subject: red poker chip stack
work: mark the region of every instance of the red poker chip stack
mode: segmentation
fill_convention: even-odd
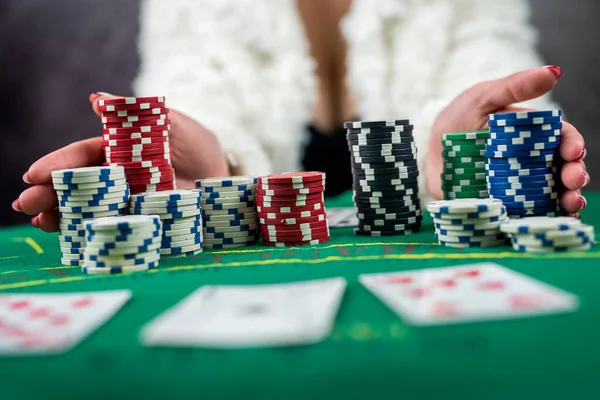
[[[169,109],[165,106],[165,97],[144,97],[118,98],[99,101],[99,108],[103,125],[103,138],[102,142],[107,165],[119,165],[124,167],[127,181],[132,194],[146,192],[176,189],[174,169],[171,163],[169,141],[170,120],[168,118]]]
[[[257,210],[264,244],[268,246],[285,247],[291,246],[314,245],[328,242],[330,238],[326,212],[324,204],[325,172],[299,172],[297,173],[274,174],[258,178],[258,185],[256,191],[256,198]]]

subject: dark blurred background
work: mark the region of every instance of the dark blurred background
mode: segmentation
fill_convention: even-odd
[[[28,222],[31,218],[12,211],[11,203],[26,186],[20,179],[31,163],[41,156],[74,141],[100,134],[100,125],[87,100],[91,92],[102,91],[127,95],[131,93],[131,83],[136,74],[138,62],[136,39],[138,28],[138,0],[0,0],[0,133],[2,140],[0,151],[0,178],[3,189],[0,193],[0,226]],[[600,154],[600,141],[595,139],[594,126],[600,126],[600,114],[595,108],[600,105],[600,75],[597,71],[600,64],[600,53],[595,39],[599,37],[600,27],[596,20],[600,12],[600,0],[532,0],[533,10],[532,20],[540,35],[539,50],[547,63],[562,66],[565,72],[553,94],[570,120],[586,136],[588,155],[586,160],[592,179],[589,189],[600,189],[600,180],[594,181],[600,166],[594,155]]]

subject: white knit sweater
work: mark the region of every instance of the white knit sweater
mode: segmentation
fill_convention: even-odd
[[[160,94],[166,96],[170,107],[181,110],[213,131],[225,150],[233,154],[249,175],[299,170],[301,149],[316,94],[315,62],[310,56],[307,42],[294,0],[142,0],[140,44],[141,68],[134,86],[138,95]],[[480,81],[498,78],[520,70],[543,65],[535,50],[535,34],[528,22],[529,10],[526,0],[353,0],[351,9],[342,22],[343,33],[348,43],[348,84],[358,101],[358,113],[363,120],[410,118],[414,125],[421,175],[425,177],[427,144],[433,122],[440,111],[462,91]],[[527,103],[534,108],[550,108],[549,98],[545,97]]]

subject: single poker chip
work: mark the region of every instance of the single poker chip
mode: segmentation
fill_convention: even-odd
[[[537,163],[490,163],[485,166],[485,170],[523,170],[541,168],[554,168],[554,162],[539,162]]]
[[[260,229],[263,231],[269,232],[273,234],[278,234],[282,236],[290,236],[307,234],[316,233],[328,232],[329,230],[328,224],[324,221],[316,223],[301,224],[290,226],[288,225],[284,226],[280,225],[260,225]]]
[[[187,229],[202,229],[203,225],[200,219],[194,222],[188,221],[184,223],[182,219],[178,219],[172,224],[167,225],[163,225],[163,234],[166,236],[170,236],[169,232],[176,232]]]
[[[206,220],[209,215],[211,218],[211,220],[214,220],[216,216],[229,215],[244,214],[248,213],[255,214],[256,212],[256,207],[244,207],[242,208],[231,209],[215,210],[207,210],[204,207],[205,215]]]
[[[391,150],[369,151],[364,150],[358,151],[351,151],[351,156],[354,158],[364,158],[387,157],[409,157],[416,158],[417,153],[416,149],[410,149],[406,150]]]
[[[361,215],[367,216],[370,215],[382,215],[386,214],[395,215],[400,215],[408,213],[413,213],[420,210],[420,206],[417,204],[413,205],[408,205],[404,206],[398,205],[393,205],[392,207],[374,208],[369,207],[363,208],[357,212],[357,216],[360,218]]]
[[[169,141],[162,141],[164,142],[152,143],[137,144],[121,145],[112,145],[106,144],[104,147],[105,154],[116,155],[133,155],[156,154],[160,154],[169,151]]]
[[[223,193],[222,197],[223,196],[227,196],[231,192],[249,190],[256,190],[258,184],[246,184],[230,186],[220,187],[201,187],[199,181],[196,181],[196,188],[199,188],[203,190],[203,193]]]
[[[485,171],[483,171],[478,173],[462,174],[464,175],[456,174],[443,174],[442,176],[442,180],[448,181],[461,180],[467,180],[472,181],[476,180],[481,181],[485,181],[486,174]],[[468,179],[463,179],[463,176],[468,176]]]
[[[164,212],[152,212],[152,215],[156,215],[161,218],[168,219],[172,219],[185,218],[200,215],[201,211],[198,207],[196,209],[184,211]],[[137,215],[141,214],[146,215],[150,215],[145,212],[143,213],[137,210],[129,208],[129,212],[133,214],[134,213]]]
[[[358,225],[361,230],[397,230],[399,226],[405,226],[419,224],[419,226],[422,222],[423,218],[422,216],[410,216],[408,217],[392,219],[360,219]]]
[[[214,222],[223,221],[235,220],[248,219],[257,219],[257,213],[254,209],[249,212],[236,213],[230,214],[210,214],[204,213],[203,218],[204,222],[208,222],[210,221]]]
[[[84,183],[69,183],[63,184],[59,183],[53,184],[54,190],[82,190],[103,188],[107,187],[116,186],[122,186],[126,185],[126,181],[124,177],[123,178],[114,180],[103,181],[99,181]]]
[[[364,191],[359,188],[354,188],[353,193],[355,197],[363,197],[386,198],[393,198],[396,196],[404,197],[402,196],[415,196],[419,194],[418,188],[411,188],[403,190],[387,190],[368,192]]]
[[[283,236],[275,234],[269,233],[263,231],[262,234],[264,241],[284,243],[289,242],[303,242],[316,240],[329,239],[330,237],[329,232],[315,233],[309,234],[305,234],[290,236]]]
[[[112,204],[119,203],[123,203],[129,201],[129,192],[125,192],[127,193],[122,196],[117,198],[110,198],[101,200],[83,201],[77,201],[69,200],[67,201],[63,200],[59,201],[59,207],[91,207],[108,206]]]
[[[376,171],[373,173],[367,173],[363,171],[355,169],[353,172],[355,178],[359,178],[364,180],[368,180],[393,179],[416,179],[419,175],[418,169],[412,169],[407,172],[401,171],[394,169],[387,171]]]
[[[320,210],[303,211],[299,212],[277,213],[269,213],[261,212],[260,214],[261,218],[270,219],[276,219],[297,218],[312,217],[325,214],[325,209],[318,209]]]
[[[313,171],[306,172],[297,172],[291,173],[275,174],[259,177],[258,180],[259,185],[282,184],[292,184],[299,183],[316,182],[320,182],[325,180],[325,173],[321,172]]]
[[[176,186],[174,182],[170,183],[168,183],[157,185],[134,186],[130,186],[131,193],[134,194],[150,191],[163,191],[172,190],[176,189]]]
[[[287,195],[279,195],[281,194],[271,196],[267,195],[257,195],[256,197],[257,201],[269,202],[278,201],[285,201],[294,202],[298,201],[319,200],[323,200],[323,192],[316,193],[303,194]]]
[[[159,154],[150,155],[132,156],[127,156],[123,157],[111,156],[105,155],[105,158],[108,163],[115,164],[128,163],[132,162],[153,161],[160,161],[165,160],[170,161],[171,159],[169,153],[163,153]]]
[[[169,231],[164,231],[162,235],[164,238],[171,237],[184,236],[191,235],[204,232],[202,226],[196,226],[194,227],[187,228],[168,230]]]
[[[457,219],[461,220],[468,219],[480,219],[485,218],[498,217],[506,214],[506,207],[500,207],[502,208],[490,211],[477,212],[455,213],[451,214],[443,213],[430,213],[432,218],[437,219],[445,219],[452,220]]]
[[[77,260],[65,259],[64,257],[59,261],[61,261],[61,265],[70,266],[80,266],[83,264],[83,260]]]
[[[479,191],[461,192],[450,191],[446,191],[445,194],[448,200],[449,199],[457,199],[480,198],[487,198],[488,194],[487,190],[483,190]]]
[[[507,152],[513,153],[514,152],[529,152],[537,150],[548,150],[555,149],[559,146],[559,142],[555,142],[545,143],[540,142],[536,143],[517,145],[511,144],[507,145],[501,144],[490,145],[486,145],[486,152],[502,153]]]
[[[595,235],[595,231],[593,226],[584,224],[575,227],[567,230],[551,230],[543,232],[527,234],[518,234],[519,238],[531,239],[544,240],[552,240],[566,238],[578,238],[587,237],[594,241]]]
[[[513,209],[526,209],[547,208],[559,206],[557,200],[532,200],[530,201],[516,201],[514,202],[504,201],[504,203],[507,208],[509,215],[510,215]]]
[[[478,131],[474,132],[466,132],[448,133],[443,135],[442,140],[452,140],[450,141],[459,140],[470,140],[487,139],[489,136],[489,131]]]
[[[120,116],[109,116],[103,115],[100,119],[103,124],[115,124],[133,122],[143,122],[161,120],[166,120],[168,116],[167,114],[163,114],[155,115],[149,114],[151,115],[142,115]]]
[[[521,190],[528,190],[548,188],[553,188],[557,185],[556,181],[549,179],[551,180],[546,180],[527,182],[523,183],[517,182],[506,182],[499,180],[497,180],[488,184],[488,189],[492,189],[497,191],[504,190],[502,191],[511,190],[518,194],[524,194],[518,192]]]
[[[485,149],[479,149],[481,150],[463,151],[464,150],[458,151],[448,151],[444,150],[442,151],[442,155],[445,159],[461,157],[482,157],[486,156],[487,158],[487,153]]]
[[[417,166],[417,159],[412,159],[394,162],[390,163],[386,162],[366,163],[357,162],[351,159],[351,164],[352,168],[369,169],[392,168],[408,168]]]
[[[105,123],[103,123],[103,129],[104,131],[112,129],[133,128],[139,128],[137,129],[156,127],[165,127],[170,126],[171,120],[167,118],[165,119],[157,119],[132,122]]]
[[[247,185],[256,184],[258,180],[254,177],[240,176],[230,176],[232,177],[220,178],[210,178],[198,180],[196,182],[197,187],[205,188],[212,187],[231,187],[241,185]]]
[[[481,150],[485,150],[485,145],[454,145],[450,146],[445,144],[443,152],[446,153],[453,152],[462,156],[467,155],[479,155],[481,152]]]
[[[556,193],[556,188],[552,186],[547,186],[539,188],[517,189],[505,189],[491,188],[489,191],[490,195],[507,196],[531,196],[548,195]]]
[[[208,205],[229,204],[243,204],[255,201],[255,195],[248,195],[244,196],[230,197],[206,198],[203,197],[203,203]]]
[[[485,166],[486,162],[484,161],[475,162],[471,163],[453,163],[453,160],[444,160],[444,168],[450,170],[461,169],[466,171],[471,170],[481,170],[485,168]]]
[[[394,221],[407,220],[413,218],[417,218],[422,221],[422,214],[420,209],[411,212],[403,213],[398,213],[376,214],[368,214],[360,212],[357,212],[357,218],[364,223],[372,225],[378,221]]]
[[[85,250],[85,255],[89,256],[93,255],[98,256],[123,256],[133,254],[158,250],[161,246],[161,241],[137,246],[120,247],[108,248],[102,248],[86,245]]]
[[[398,150],[403,151],[416,149],[416,146],[414,142],[396,143],[398,144],[391,143],[390,141],[386,141],[378,144],[365,144],[357,145],[349,143],[348,144],[349,149],[351,152],[356,151],[377,151],[390,150],[388,151]]]
[[[444,136],[442,138],[441,142],[444,147],[460,146],[458,147],[461,148],[466,145],[467,146],[477,146],[482,147],[486,144],[489,139],[473,139],[469,140],[453,139],[449,139]]]
[[[160,250],[160,254],[161,256],[168,255],[176,255],[183,254],[200,251],[203,247],[203,243],[196,243],[191,245],[187,246],[168,248],[161,248]]]
[[[367,168],[353,167],[353,171],[361,175],[379,175],[402,174],[413,174],[418,172],[418,168],[415,164],[415,166],[400,167],[384,168],[386,167],[378,168]]]
[[[161,176],[153,178],[132,179],[128,179],[128,183],[133,186],[153,184],[159,185],[168,184],[173,184],[174,180],[174,176]]]
[[[103,218],[92,221],[86,221],[85,224],[86,230],[91,233],[99,232],[114,231],[147,227],[154,227],[161,226],[160,220],[157,216],[133,215],[127,216],[111,217]]]
[[[556,129],[551,131],[542,131],[536,132],[530,131],[510,132],[506,133],[502,132],[492,132],[490,135],[490,140],[500,140],[504,141],[513,140],[546,140],[548,141],[553,140],[560,141],[561,133],[561,129]]]
[[[262,196],[273,196],[271,197],[280,196],[291,196],[300,195],[319,194],[324,191],[324,187],[307,187],[309,188],[293,189],[268,189],[256,188],[256,194]]]
[[[487,217],[469,218],[446,219],[436,218],[432,218],[433,222],[442,226],[448,226],[475,225],[479,224],[499,222],[508,219],[507,213],[496,216]]]
[[[76,202],[93,201],[105,200],[117,198],[121,198],[129,194],[128,188],[126,185],[121,187],[117,187],[117,190],[112,192],[99,193],[85,194],[81,194],[76,191],[70,191],[57,193],[57,197],[59,202],[64,201],[72,201]],[[109,188],[113,189],[114,187]]]
[[[149,137],[145,137],[122,139],[102,139],[102,146],[107,146],[119,148],[127,147],[142,148],[145,146],[152,146],[168,144],[169,140],[168,136],[153,136]]]
[[[272,201],[268,202],[257,200],[256,203],[257,207],[275,208],[290,207],[295,207],[314,206],[315,204],[319,204],[323,205],[324,202],[323,199],[314,199],[310,200],[286,201]],[[294,212],[298,210],[297,208],[294,208]]]
[[[174,254],[161,254],[161,259],[178,258],[183,258],[195,256],[203,252],[205,246],[201,246],[200,249],[182,253]]]
[[[250,190],[231,191],[221,192],[205,192],[201,195],[203,199],[217,199],[236,198],[254,195],[259,192],[255,189]]]
[[[393,136],[412,137],[414,126],[412,125],[396,125],[398,126],[378,127],[366,128],[346,129],[346,139],[360,137],[362,138],[367,137],[381,138],[387,136],[391,133],[395,135]]]
[[[131,116],[152,115],[156,115],[167,114],[170,110],[166,108],[164,104],[158,103],[153,103],[157,105],[153,107],[131,109],[116,109],[113,105],[111,110],[107,110],[106,107],[102,107],[98,110],[102,112],[102,117],[122,117]]]
[[[67,185],[71,184],[78,185],[90,183],[95,183],[110,182],[121,181],[125,179],[125,173],[117,173],[119,174],[105,175],[94,177],[86,176],[82,177],[60,178],[53,178],[53,185]]]
[[[579,228],[582,224],[580,220],[572,217],[531,217],[522,219],[503,221],[500,227],[502,232],[514,234],[528,234],[543,233],[551,231],[565,231]]]
[[[534,117],[530,118],[508,119],[488,119],[488,125],[491,127],[517,126],[532,125],[553,124],[561,122],[561,118],[559,115],[554,117]]]
[[[553,157],[557,151],[554,148],[549,150],[539,150],[517,151],[485,151],[485,156],[489,158],[523,158],[546,157]]]
[[[129,132],[113,133],[103,132],[102,139],[104,142],[128,140],[136,140],[153,139],[157,140],[164,139],[168,139],[169,135],[169,130],[164,127],[156,127],[160,129],[156,129],[148,132],[142,132],[135,130],[135,129]]]
[[[247,235],[249,236],[240,237],[236,237],[220,239],[209,239],[207,238],[203,241],[207,244],[237,244],[242,243],[253,242],[258,239],[257,235]]]
[[[325,180],[320,181],[310,182],[303,183],[283,184],[269,184],[261,183],[256,186],[256,190],[264,190],[262,191],[271,190],[291,190],[312,189],[324,191],[325,189]]]
[[[87,211],[76,213],[74,213],[59,211],[59,217],[62,219],[91,219],[105,217],[111,217],[124,216],[126,213],[126,208],[122,208],[117,210],[101,211],[91,212]]]
[[[353,187],[356,192],[367,193],[381,192],[390,191],[406,191],[410,189],[418,188],[418,182],[412,182],[408,184],[396,185],[392,185],[382,184],[382,185],[370,183],[365,181],[359,182],[353,181]]]
[[[490,126],[490,138],[494,138],[494,136],[499,135],[507,137],[517,137],[524,134],[526,136],[542,136],[555,135],[557,130],[558,131],[562,130],[562,122],[555,123],[551,123],[538,125],[525,125],[503,126]]]
[[[215,241],[221,239],[221,240],[225,239],[234,238],[252,238],[241,242],[255,241],[259,233],[256,229],[252,231],[228,232],[205,233],[203,237],[207,240]]]
[[[539,239],[530,237],[526,238],[520,235],[516,235],[512,237],[513,244],[520,245],[528,246],[551,247],[574,246],[580,246],[589,243],[594,241],[586,236],[576,237],[578,236],[552,239]]]
[[[202,208],[206,214],[214,215],[215,214],[232,214],[250,212],[256,210],[256,202],[252,201],[242,203],[234,204],[217,204],[211,205],[207,204],[203,204]]]
[[[547,144],[556,143],[560,142],[560,136],[543,136],[539,137],[516,137],[503,139],[499,138],[491,138],[486,141],[486,145],[496,145],[515,146],[532,145],[541,143],[547,145]]]
[[[414,202],[418,203],[419,198],[418,193],[414,194],[401,196],[375,197],[371,196],[360,196],[354,195],[353,199],[357,205],[362,203],[365,204],[396,204],[399,202]]]
[[[126,200],[122,202],[118,202],[110,203],[105,205],[93,206],[71,206],[73,207],[66,206],[59,206],[59,212],[66,213],[73,213],[94,212],[98,212],[115,211],[121,209],[127,208],[128,204]]]
[[[330,237],[326,237],[324,238],[311,240],[309,241],[282,241],[280,240],[275,242],[263,240],[263,245],[273,247],[297,247],[311,245],[317,245],[326,243],[330,241]]]
[[[249,243],[233,244],[205,244],[205,249],[212,250],[223,250],[234,249],[242,247],[244,247],[255,244],[255,242],[247,242]]]
[[[510,170],[490,170],[486,171],[487,178],[502,177],[516,177],[539,176],[554,176],[553,174],[556,172],[554,168],[534,168],[530,169]]]
[[[141,102],[139,103],[124,104],[108,105],[99,105],[98,110],[103,113],[106,112],[120,112],[124,111],[128,112],[143,111],[150,110],[158,108],[165,108],[165,102]]]
[[[435,233],[434,236],[436,240],[441,241],[448,243],[450,242],[459,243],[466,243],[485,242],[496,241],[505,239],[505,234],[497,231],[495,233],[483,236],[460,236],[446,235],[439,233]]]
[[[369,176],[358,176],[353,179],[353,184],[361,186],[386,187],[400,187],[404,185],[406,188],[413,187],[419,184],[417,179],[418,175],[410,177],[386,178],[380,178]]]
[[[197,210],[200,208],[200,204],[178,205],[162,205],[150,206],[145,203],[136,203],[134,206],[132,202],[129,208],[131,211],[135,211],[135,213],[151,214],[156,213],[163,213],[190,211]]]
[[[350,121],[344,122],[344,128],[349,129],[376,128],[381,127],[392,127],[405,125],[409,125],[411,123],[407,118],[403,120],[396,120],[374,121]]]
[[[360,236],[382,237],[385,236],[396,236],[407,235],[411,234],[418,233],[421,228],[419,224],[406,229],[386,231],[387,230],[364,230],[360,228],[354,228],[354,234]]]
[[[97,177],[108,176],[117,174],[123,174],[124,172],[123,168],[118,166],[99,166],[97,167],[88,167],[69,169],[54,170],[51,173],[52,178],[65,179],[85,177]]]
[[[351,160],[357,163],[392,163],[400,161],[410,160],[414,160],[416,158],[414,154],[407,154],[409,155],[393,156],[378,156],[372,157],[364,156],[366,157],[358,156],[352,156]]]
[[[204,233],[225,233],[229,232],[233,233],[238,232],[248,232],[253,231],[251,232],[257,231],[260,227],[260,225],[256,223],[253,224],[236,226],[220,226],[222,227],[214,226],[208,226],[204,228]]]
[[[142,193],[136,194],[131,196],[131,201],[137,203],[150,202],[169,201],[190,199],[195,200],[200,200],[202,194],[202,190],[189,190],[176,190],[157,192],[152,192]]]
[[[157,178],[169,178],[174,179],[174,171],[171,167],[171,169],[166,169],[162,171],[148,172],[142,172],[140,171],[127,173],[127,182],[138,180]]]
[[[261,224],[272,225],[298,225],[306,223],[313,223],[322,221],[326,221],[326,216],[325,214],[314,216],[309,217],[293,218],[286,218],[268,219],[262,218],[259,213],[259,221]]]
[[[158,249],[146,252],[123,255],[118,255],[104,256],[84,253],[84,265],[95,267],[107,267],[126,266],[141,265],[150,262],[154,262],[160,260],[160,256]]]
[[[434,227],[437,229],[451,230],[458,231],[481,230],[498,229],[501,221],[496,222],[487,222],[475,224],[468,224],[454,225],[448,224],[434,223]]]
[[[170,160],[163,160],[153,161],[131,162],[120,162],[118,165],[122,166],[126,171],[130,169],[151,168],[164,168],[167,166],[172,166]]]
[[[323,210],[325,205],[321,202],[313,204],[302,206],[290,206],[270,207],[262,206],[258,205],[256,209],[257,212],[268,213],[282,213],[299,212],[319,210]]]
[[[486,179],[488,183],[488,188],[492,188],[503,185],[515,183],[528,184],[533,183],[548,182],[554,180],[555,176],[554,174],[544,174],[540,175],[522,175],[500,176],[488,176]]]
[[[175,241],[163,242],[162,245],[161,250],[168,249],[179,248],[197,245],[202,245],[204,240],[202,237],[198,236],[196,237],[190,237],[180,241]]]
[[[133,266],[127,266],[113,267],[103,268],[91,267],[83,265],[81,269],[84,274],[88,274],[92,275],[97,274],[124,274],[151,270],[157,268],[159,264],[157,260],[156,262],[150,262],[145,264]]]
[[[389,137],[382,137],[374,135],[364,135],[359,136],[351,135],[347,136],[347,141],[350,146],[378,145],[410,144],[414,142],[414,137],[402,131],[403,135],[389,135]]]
[[[439,229],[435,232],[440,235],[454,237],[467,237],[472,238],[483,237],[487,237],[495,235],[499,235],[500,233],[498,229],[479,230],[467,231],[458,231]],[[504,238],[504,234],[500,234],[503,236],[500,238]]]
[[[594,247],[592,243],[588,243],[583,245],[577,246],[551,247],[524,246],[518,245],[513,245],[513,249],[520,252],[537,252],[541,253],[546,252],[566,252],[585,251],[589,250]]]
[[[487,161],[487,158],[482,156],[461,156],[457,157],[449,158],[444,159],[444,163],[455,165],[467,166],[474,167],[483,163],[484,166]]]
[[[165,103],[165,96],[149,96],[147,97],[121,97],[109,99],[102,99],[98,100],[98,105],[99,107],[115,105],[116,106],[133,104],[148,103]]]
[[[488,120],[529,120],[535,118],[560,118],[562,115],[562,110],[545,110],[541,111],[524,111],[503,113],[489,114]]]
[[[502,205],[502,201],[495,199],[459,199],[461,200],[439,201],[432,201],[427,204],[427,211],[434,213],[465,213],[489,211],[501,209]]]
[[[147,208],[167,207],[192,206],[193,205],[199,207],[201,201],[199,197],[195,197],[190,197],[171,200],[141,201],[132,200],[130,206],[136,208],[142,208],[149,207]],[[138,193],[137,198],[140,199],[139,195]]]

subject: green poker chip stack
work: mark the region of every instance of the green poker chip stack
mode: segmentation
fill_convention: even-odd
[[[445,200],[459,199],[464,198],[488,198],[485,175],[485,167],[486,161],[485,152],[486,142],[489,136],[489,131],[479,131],[477,132],[449,133],[442,136],[442,142],[443,170],[441,176],[442,188]]]

